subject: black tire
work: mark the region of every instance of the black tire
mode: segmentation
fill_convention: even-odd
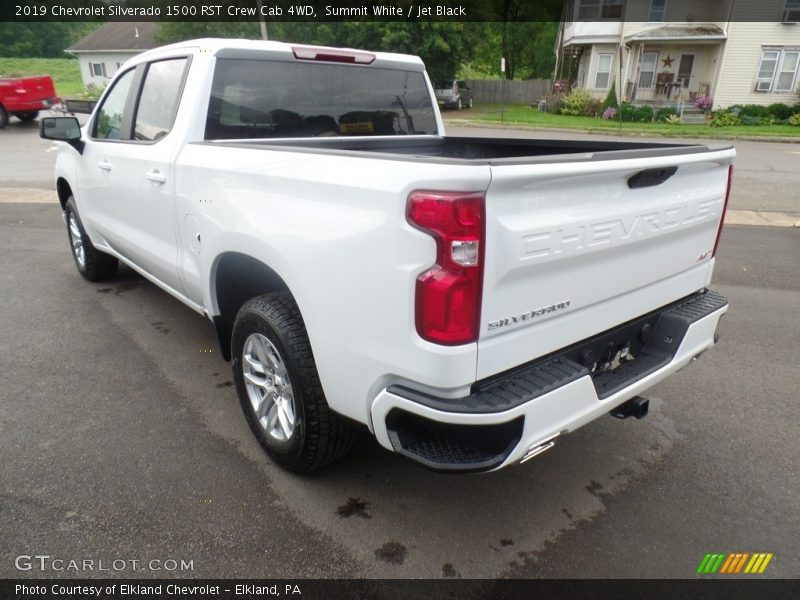
[[[8,124],[9,118],[8,114],[4,107],[0,104],[0,129],[1,129],[5,128]]]
[[[293,472],[306,473],[320,468],[340,458],[351,449],[356,439],[356,430],[345,420],[330,410],[322,390],[311,347],[300,312],[294,300],[288,292],[276,292],[251,299],[241,307],[234,323],[231,346],[233,375],[240,402],[247,421],[256,437],[268,455],[281,466]],[[288,375],[293,396],[294,430],[285,440],[276,439],[261,422],[245,382],[245,345],[257,334],[264,337],[275,347]],[[270,384],[274,385],[277,380],[273,372]],[[271,376],[265,373],[265,379]]]
[[[467,107],[468,109],[472,109],[473,107],[473,100],[471,97],[468,102]]]
[[[462,110],[462,102],[460,98],[459,98],[456,105],[456,110]]]
[[[67,235],[71,253],[79,273],[86,279],[93,282],[103,281],[109,279],[115,275],[118,269],[118,259],[94,248],[83,226],[76,208],[74,199],[71,195],[65,204],[64,214],[67,225]],[[71,226],[71,219],[74,215],[75,224],[80,232],[83,252],[83,260],[79,258],[79,253],[74,242],[75,238]]]
[[[24,122],[30,122],[36,119],[39,114],[39,111],[30,111],[26,112],[13,113],[15,117]]]

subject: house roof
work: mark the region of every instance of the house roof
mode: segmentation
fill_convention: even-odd
[[[157,22],[110,22],[103,25],[95,31],[84,37],[68,48],[65,52],[76,53],[126,51],[139,52],[156,47],[155,35]]]
[[[699,40],[723,40],[727,37],[724,31],[719,27],[715,25],[706,24],[700,25],[680,24],[682,25],[665,25],[639,32],[630,36],[625,37],[626,41],[659,41],[692,39]]]

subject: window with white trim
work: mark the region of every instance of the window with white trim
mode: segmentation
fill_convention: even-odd
[[[90,71],[92,76],[99,77],[106,77],[106,71],[104,63],[89,63]]]
[[[597,64],[595,84],[595,89],[607,89],[609,85],[613,54],[608,53],[597,54]]]
[[[651,88],[654,82],[658,59],[658,52],[644,52],[641,59],[638,86],[640,88]]]
[[[793,23],[800,22],[800,0],[785,0],[784,9],[782,15],[781,22],[788,23]]]
[[[797,84],[798,68],[800,64],[800,49],[774,49],[763,49],[757,73],[755,92],[793,92]]]
[[[622,13],[623,0],[578,0],[577,20],[597,20],[601,19],[616,20],[621,19]]]
[[[666,9],[666,0],[651,0],[650,7],[648,22],[664,22],[665,15]]]

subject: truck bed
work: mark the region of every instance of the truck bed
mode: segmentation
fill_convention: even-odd
[[[216,145],[270,149],[280,148],[285,151],[314,152],[362,156],[366,153],[384,155],[388,159],[400,160],[470,164],[504,165],[560,161],[577,161],[640,158],[699,153],[722,149],[723,145],[712,148],[702,145],[692,144],[569,140],[514,139],[503,138],[444,136],[439,138],[374,138],[352,139],[331,138],[266,140],[261,139],[206,142]]]

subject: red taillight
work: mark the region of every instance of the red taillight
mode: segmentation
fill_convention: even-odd
[[[719,245],[727,209],[731,191],[733,172],[733,165],[729,165],[727,184],[723,208],[715,243],[712,254],[712,258],[716,256],[717,250]]]
[[[434,237],[437,247],[435,264],[416,279],[416,328],[421,337],[432,342],[445,345],[457,345],[476,341],[478,337],[483,276],[484,234],[484,195],[480,193],[417,191],[408,196],[407,217],[409,222]]]

